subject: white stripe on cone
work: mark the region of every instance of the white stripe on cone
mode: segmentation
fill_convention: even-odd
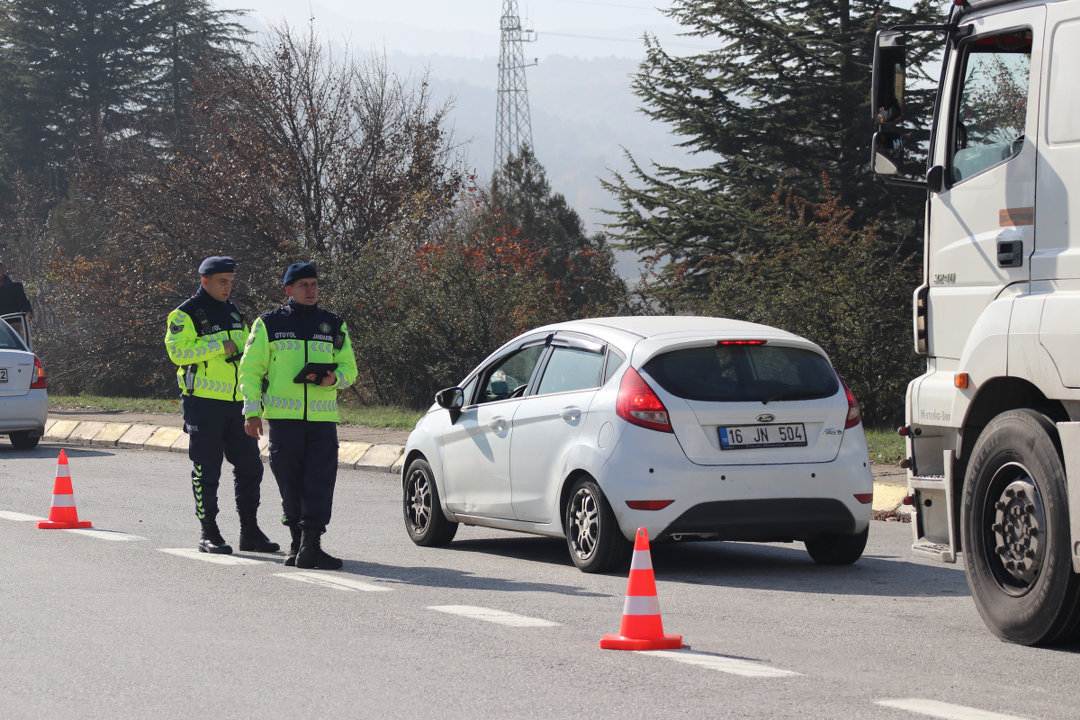
[[[51,507],[63,508],[76,506],[73,495],[58,495],[54,494],[52,497]]]
[[[649,551],[645,550],[646,551],[634,550],[632,559],[631,570],[652,570],[651,555]]]
[[[660,615],[660,610],[657,596],[626,596],[625,598],[623,614],[639,616],[648,615]]]

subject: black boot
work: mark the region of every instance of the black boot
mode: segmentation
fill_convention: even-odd
[[[290,530],[292,538],[288,555],[284,561],[284,566],[294,566],[296,558],[300,548],[302,539],[302,530],[298,527],[290,526]]]
[[[205,518],[201,520],[202,526],[202,534],[198,549],[201,552],[216,554],[232,554],[232,548],[225,541],[222,537],[219,530],[215,519]]]
[[[257,523],[257,509],[252,509],[239,512],[241,527],[239,541],[239,549],[246,552],[248,551],[269,553],[280,551],[280,546],[272,541],[262,532]]]
[[[327,554],[321,548],[320,538],[323,530],[309,530],[305,529],[302,533],[302,537],[299,551],[295,559],[295,567],[332,570],[343,568],[343,561]]]

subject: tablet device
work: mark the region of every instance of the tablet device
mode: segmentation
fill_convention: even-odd
[[[320,383],[327,374],[335,371],[337,367],[337,363],[308,363],[298,374],[294,379],[295,383],[303,383],[316,384]],[[307,375],[315,374],[317,378],[313,381],[307,379]]]

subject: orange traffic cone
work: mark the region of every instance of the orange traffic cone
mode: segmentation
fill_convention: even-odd
[[[59,456],[52,501],[48,520],[36,522],[37,528],[42,529],[69,529],[90,528],[92,524],[88,521],[79,521],[74,500],[68,462],[65,451],[62,449]]]
[[[664,635],[657,594],[646,528],[638,528],[626,594],[623,615],[619,635],[604,635],[601,640],[600,647],[606,649],[639,650],[678,649],[682,647],[682,635]]]

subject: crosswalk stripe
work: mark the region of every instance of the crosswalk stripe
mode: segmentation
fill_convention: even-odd
[[[428,609],[508,626],[513,627],[554,627],[560,624],[552,621],[524,616],[503,611],[480,607],[455,605],[446,606],[432,606]]]
[[[233,555],[221,554],[204,553],[194,549],[181,548],[179,549],[160,549],[161,552],[167,553],[191,559],[195,559],[216,564],[227,565],[255,565],[260,564],[265,561]]]
[[[41,521],[46,519],[46,518],[9,511],[0,511],[0,519],[3,519],[13,521]]]
[[[800,673],[773,667],[759,662],[744,660],[688,650],[654,650],[650,651],[639,651],[639,654],[665,658],[718,671],[747,677],[768,678],[773,678],[799,676]]]
[[[298,581],[349,592],[357,591],[370,592],[382,592],[389,591],[393,588],[364,582],[347,577],[310,572],[275,573],[276,575]]]
[[[875,701],[877,705],[903,710],[944,720],[1025,720],[1018,716],[1002,714],[933,700],[913,698],[909,699]]]
[[[100,529],[68,529],[66,532],[83,535],[99,539],[113,541],[133,541],[144,540],[144,538],[117,531],[112,531]]]

